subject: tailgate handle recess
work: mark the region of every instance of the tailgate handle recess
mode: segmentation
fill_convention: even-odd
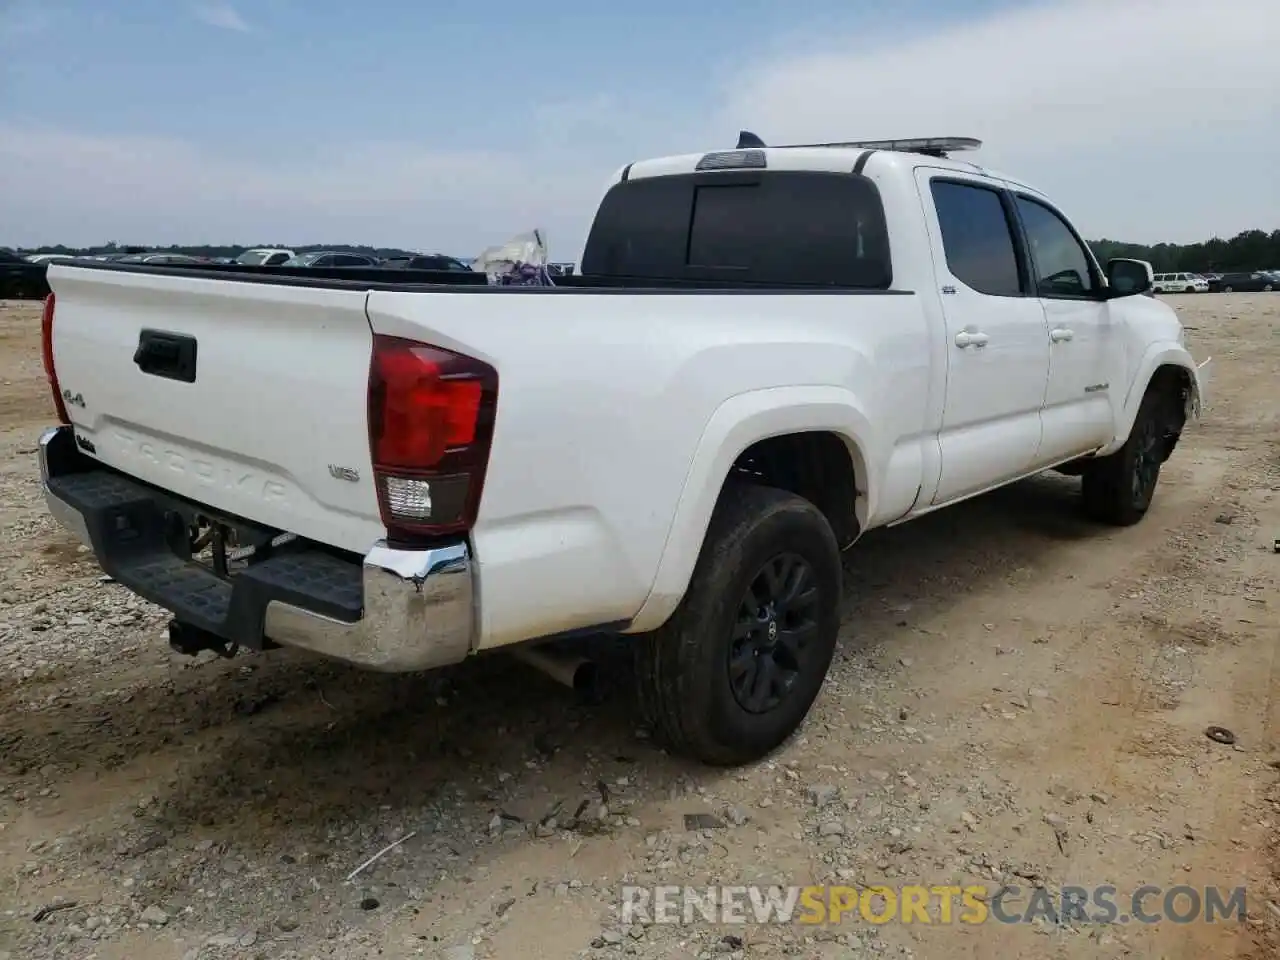
[[[144,328],[140,333],[138,346],[133,358],[135,363],[143,373],[189,383],[196,382],[197,340],[192,336]]]

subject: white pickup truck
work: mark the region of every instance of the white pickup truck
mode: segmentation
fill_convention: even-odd
[[[59,420],[38,447],[48,506],[119,583],[172,612],[171,645],[184,652],[296,646],[371,669],[417,672],[503,647],[556,673],[555,641],[609,632],[633,635],[640,705],[668,748],[713,764],[738,764],[766,755],[801,725],[821,687],[836,645],[842,600],[841,553],[869,529],[900,523],[1051,468],[1082,476],[1084,509],[1098,520],[1123,526],[1141,520],[1187,419],[1199,415],[1208,367],[1194,363],[1173,309],[1149,297],[1151,266],[1119,259],[1101,269],[1076,230],[1049,200],[1027,185],[947,154],[977,142],[933,140],[726,149],[634,163],[619,172],[597,210],[578,275],[550,287],[496,287],[390,272],[387,282],[165,266],[53,263],[44,322],[45,360]]]

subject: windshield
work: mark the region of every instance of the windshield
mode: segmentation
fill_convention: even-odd
[[[311,253],[313,254],[305,254],[293,257],[285,261],[280,265],[290,267],[308,266],[315,262],[322,254]]]
[[[270,252],[258,251],[247,251],[239,256],[236,260],[237,264],[248,265],[260,265],[270,256]]]

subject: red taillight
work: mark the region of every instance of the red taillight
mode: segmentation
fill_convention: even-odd
[[[399,338],[375,335],[368,390],[370,443],[375,482],[383,521],[392,539],[463,532],[475,523],[489,453],[497,394],[497,372],[487,363],[439,348]]]
[[[52,391],[55,411],[61,424],[69,424],[70,420],[62,397],[54,365],[53,346],[53,327],[55,307],[55,294],[50,291],[45,300],[42,315],[41,329],[42,343],[42,357],[46,376]]]

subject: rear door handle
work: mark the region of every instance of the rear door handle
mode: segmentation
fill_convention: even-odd
[[[971,346],[980,348],[987,345],[989,338],[985,333],[970,331],[965,330],[958,333],[955,339],[956,345],[961,348],[967,348]]]
[[[1065,328],[1056,328],[1050,331],[1050,337],[1052,342],[1063,342],[1072,340],[1074,335],[1073,331]]]

